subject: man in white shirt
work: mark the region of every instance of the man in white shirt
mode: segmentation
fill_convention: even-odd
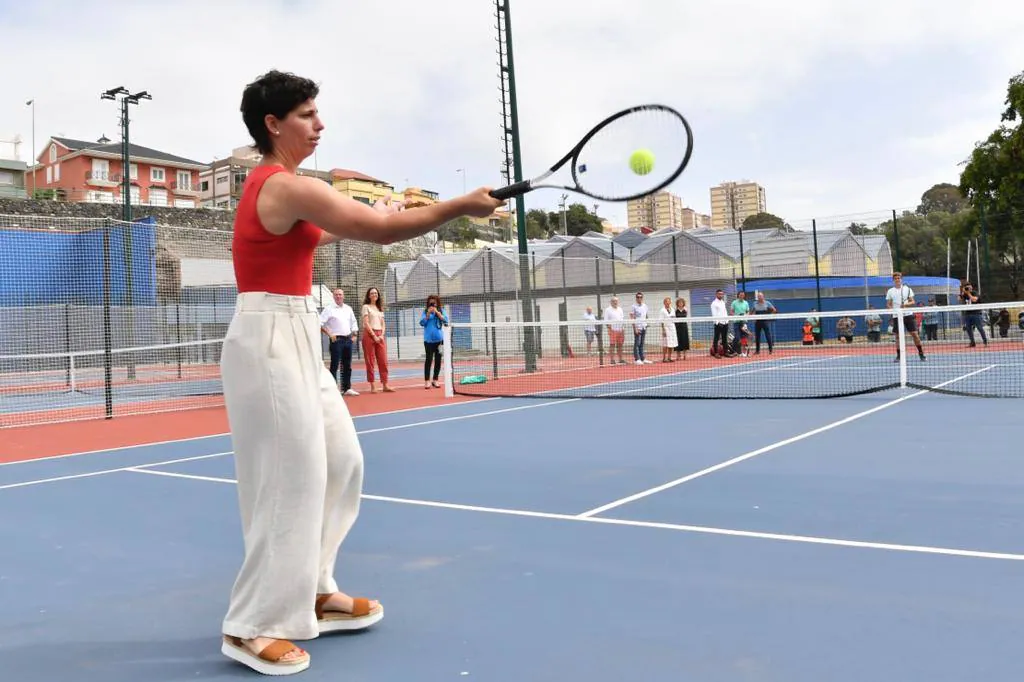
[[[894,286],[889,289],[886,294],[886,302],[887,308],[898,311],[906,307],[912,307],[916,305],[912,289],[902,281],[902,276],[901,272],[894,272],[893,277]],[[911,335],[921,360],[926,360],[922,344],[917,331],[916,319],[911,310],[910,314],[895,313],[893,319],[893,332],[896,338],[896,357],[895,361],[899,361],[902,345],[899,335],[899,329],[896,315],[900,315],[903,319],[905,329]]]
[[[624,311],[619,305],[619,301],[618,297],[613,297],[610,302],[610,306],[605,309],[602,318],[613,322],[607,325],[610,351],[609,350],[610,364],[616,364],[615,356],[617,350],[618,362],[624,364],[627,362],[623,359],[624,329],[622,324],[615,324],[614,321],[622,321],[624,318]]]
[[[596,320],[596,317],[591,306],[587,306],[582,317],[588,322],[583,329],[586,341],[587,355],[591,354],[593,341],[595,340],[597,333],[596,325],[592,323]]]
[[[334,298],[333,303],[326,306],[320,314],[321,331],[329,337],[330,363],[330,372],[337,382],[339,367],[341,371],[340,386],[343,395],[354,396],[359,395],[351,386],[352,360],[352,350],[358,327],[357,320],[351,307],[344,302],[344,291],[338,288],[333,291]]]
[[[714,320],[714,332],[713,341],[711,347],[711,355],[714,357],[726,357],[731,355],[728,345],[728,311],[726,306],[725,295],[723,289],[718,289],[710,305],[711,315]]]
[[[630,314],[630,318],[638,321],[634,323],[634,335],[633,356],[636,364],[652,364],[653,361],[646,361],[645,354],[645,342],[647,327],[646,321],[639,321],[648,319],[648,308],[644,300],[644,296],[642,292],[638,292]]]

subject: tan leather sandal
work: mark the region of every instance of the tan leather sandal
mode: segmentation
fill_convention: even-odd
[[[257,654],[248,647],[241,638],[225,635],[223,639],[222,654],[264,675],[277,676],[289,675],[301,672],[308,668],[310,664],[310,655],[290,641],[278,639],[273,641]],[[303,655],[293,660],[287,661],[281,660],[284,656],[293,651],[299,651]]]
[[[360,630],[372,626],[383,618],[383,606],[379,603],[371,609],[370,599],[362,598],[353,598],[353,609],[352,613],[335,610],[325,610],[324,605],[333,594],[323,593],[317,595],[315,603],[315,612],[320,633]]]

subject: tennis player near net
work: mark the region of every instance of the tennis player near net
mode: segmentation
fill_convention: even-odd
[[[224,341],[221,364],[225,398],[234,450],[245,554],[222,625],[224,654],[259,672],[274,675],[297,673],[309,667],[310,655],[290,641],[313,639],[323,632],[362,629],[380,620],[384,610],[378,602],[341,593],[334,577],[336,554],[358,515],[363,477],[363,454],[347,407],[322,359],[316,303],[311,294],[314,250],[320,245],[344,239],[386,244],[417,237],[463,215],[486,217],[502,204],[482,188],[455,199],[404,211],[401,202],[380,201],[372,207],[343,196],[322,180],[296,174],[299,164],[314,153],[324,127],[315,102],[320,90],[311,80],[272,70],[245,88],[241,105],[242,118],[263,159],[246,178],[235,218],[232,251],[238,294],[235,312]]]
[[[894,286],[887,291],[886,298],[887,308],[894,309],[893,328],[896,344],[896,361],[899,361],[902,347],[902,343],[899,334],[899,327],[894,315],[901,315],[898,311],[905,307],[916,306],[913,289],[902,282],[902,276],[900,272],[894,272],[893,277]],[[918,352],[920,358],[923,362],[925,358],[922,343],[918,335],[916,320],[912,312],[909,314],[903,314],[904,329],[911,335]]]

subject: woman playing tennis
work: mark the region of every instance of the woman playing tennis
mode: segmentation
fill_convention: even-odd
[[[309,666],[309,654],[290,641],[312,639],[325,632],[360,629],[380,621],[384,609],[378,602],[341,593],[334,577],[337,552],[359,513],[364,458],[349,411],[321,357],[318,314],[311,293],[314,249],[343,238],[385,244],[420,236],[461,215],[486,217],[502,204],[483,188],[456,199],[405,211],[399,203],[379,202],[372,207],[347,198],[319,179],[297,175],[299,164],[313,154],[324,128],[315,103],[319,88],[311,80],[272,70],[245,88],[241,106],[243,120],[263,160],[248,174],[234,220],[233,258],[238,290],[236,309],[224,341],[221,364],[225,398],[234,451],[245,555],[223,621],[223,654],[259,672],[276,675],[298,673]]]

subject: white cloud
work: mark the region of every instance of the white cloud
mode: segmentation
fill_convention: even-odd
[[[890,0],[672,3],[661,0],[512,0],[524,170],[529,175],[553,161],[595,121],[619,107],[653,99],[675,105],[690,118],[697,135],[692,167],[672,187],[698,210],[708,211],[708,187],[725,179],[752,177],[768,187],[769,209],[791,219],[913,205],[925,188],[912,184],[928,178],[955,180],[955,164],[998,117],[1008,78],[1024,64],[1024,7],[987,0],[965,11],[961,3]],[[307,74],[323,83],[320,105],[328,126],[317,159],[321,167],[355,168],[398,184],[406,180],[451,196],[463,187],[457,168],[466,167],[468,184],[497,184],[502,163],[494,5],[484,0],[392,1],[387,4],[296,1],[133,3],[98,1],[86,4],[57,2],[0,6],[0,58],[9,65],[0,102],[0,140],[19,132],[30,146],[29,98],[37,99],[36,146],[52,133],[87,139],[118,135],[116,105],[99,100],[99,92],[118,85],[149,90],[155,99],[132,109],[132,137],[139,143],[207,162],[248,141],[237,107],[243,86],[272,66]],[[781,116],[796,98],[813,100],[818,88],[848,84],[851,107],[847,118],[829,110],[831,135],[819,130],[823,108],[836,105],[834,89],[820,105]],[[951,81],[930,96],[908,87],[925,76],[941,84],[946,73]],[[530,196],[528,206],[554,207],[557,191]],[[601,213],[624,222],[624,207],[601,206]],[[857,75],[872,69],[883,75],[867,86]],[[894,97],[904,83],[913,95]],[[870,130],[861,123],[869,114],[875,120]]]

